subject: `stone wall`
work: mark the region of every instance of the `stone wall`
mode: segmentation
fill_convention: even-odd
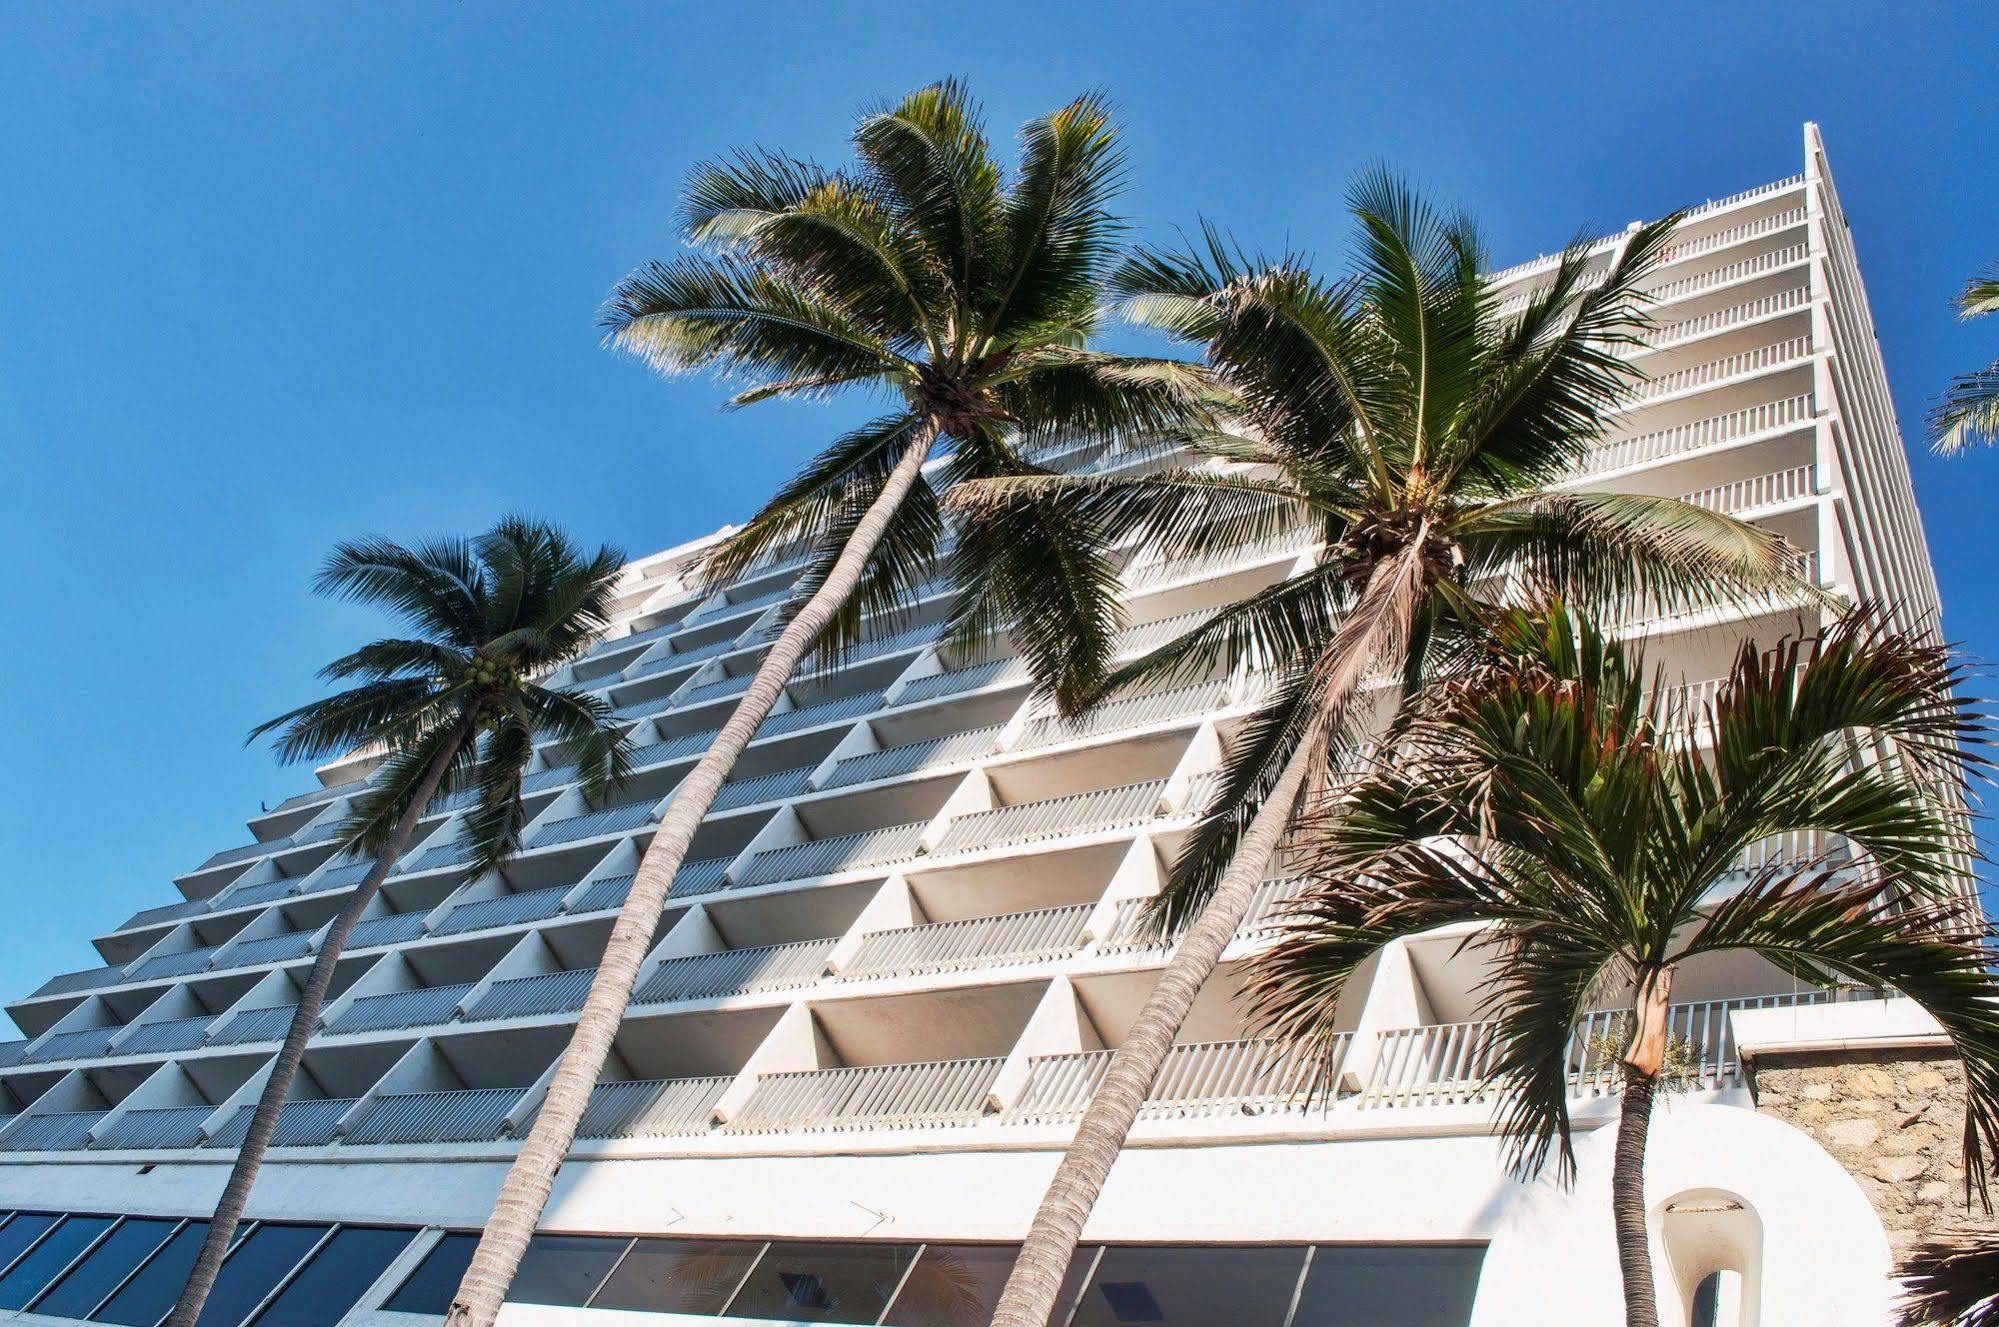
[[[1933,1228],[1966,1219],[1962,1141],[1964,1089],[1961,1065],[1947,1049],[1825,1050],[1764,1053],[1753,1062],[1756,1106],[1808,1133],[1853,1175],[1879,1214],[1897,1260]]]

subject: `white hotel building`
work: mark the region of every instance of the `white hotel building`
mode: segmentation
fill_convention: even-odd
[[[1244,679],[1227,677],[1112,704],[1076,727],[1041,714],[1010,658],[951,658],[934,641],[943,590],[916,620],[831,670],[796,678],[703,825],[505,1321],[637,1327],[708,1320],[979,1327],[1082,1105],[1165,957],[1138,924],[1247,705]],[[525,851],[497,873],[471,878],[458,864],[453,807],[435,813],[354,936],[207,1320],[214,1327],[417,1327],[435,1320],[535,1108],[659,810],[749,679],[797,565],[768,566],[715,593],[682,584],[705,539],[632,563],[612,635],[572,669],[636,727],[640,772],[612,806],[586,805],[558,751],[538,756]],[[1268,1070],[1234,990],[1293,885],[1275,878],[1203,997],[1095,1214],[1057,1321],[1075,1327],[1520,1327],[1621,1321],[1606,1190],[1613,1100],[1578,1074],[1581,1174],[1573,1187],[1508,1178],[1479,1088],[1478,973],[1447,934],[1395,946],[1352,991],[1339,1097],[1303,1109]],[[151,1327],[171,1304],[323,928],[367,868],[335,852],[335,827],[369,770],[357,759],[249,822],[252,836],[175,879],[179,899],[138,913],[95,940],[104,966],[54,977],[7,1006],[21,1034],[0,1059],[0,1315]],[[1647,383],[1580,484],[1685,496],[1781,530],[1827,587],[1932,614],[1937,595],[1851,242],[1815,131],[1807,126],[1803,172],[1693,209],[1658,274]],[[1901,1000],[1824,1003],[1772,970],[1744,961],[1684,973],[1680,1029],[1702,1052],[1699,1083],[1660,1109],[1649,1175],[1668,1321],[1813,1326],[1886,1322],[1893,1205],[1809,1126],[1760,1102],[1756,1066],[1826,1051],[1934,1056],[1934,1036]],[[1126,570],[1133,651],[1315,554],[1290,541],[1168,563],[1137,551]],[[1659,660],[1697,689],[1722,673],[1735,644],[1813,625],[1775,600],[1739,613],[1636,618]],[[1065,463],[1105,469],[1172,463],[1159,453],[1079,453]],[[1551,266],[1545,258],[1500,274],[1524,292]]]

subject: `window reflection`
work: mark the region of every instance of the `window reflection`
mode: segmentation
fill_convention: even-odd
[[[551,1305],[578,1306],[586,1304],[631,1242],[627,1239],[556,1235],[534,1235],[507,1298],[513,1301]]]
[[[332,1327],[376,1281],[391,1262],[410,1243],[411,1231],[368,1227],[343,1227],[314,1255],[310,1263],[256,1319],[256,1327]]]
[[[256,1308],[327,1232],[328,1226],[263,1224],[235,1245],[221,1269],[198,1322],[198,1327],[234,1327]]]
[[[982,1327],[989,1322],[1018,1250],[1012,1246],[926,1244],[916,1266],[904,1283],[885,1322],[893,1327]]]
[[[193,1221],[184,1226],[109,1300],[89,1316],[94,1321],[128,1327],[149,1327],[160,1320],[173,1305],[191,1269],[208,1229],[207,1221]]]
[[[1303,1265],[1303,1248],[1211,1248],[1157,1246],[1107,1248],[1072,1320],[1075,1327],[1145,1327],[1154,1323],[1174,1327],[1282,1327]]]
[[[0,1279],[0,1308],[21,1309],[112,1225],[112,1219],[103,1217],[69,1217],[63,1221],[29,1252],[18,1260]]]
[[[135,1218],[124,1221],[87,1256],[34,1304],[34,1313],[75,1318],[83,1318],[170,1235],[176,1223],[169,1220]]]
[[[1469,1320],[1484,1254],[1482,1246],[1325,1246],[1316,1248],[1292,1327],[1463,1327]]]
[[[721,1313],[763,1247],[755,1241],[639,1239],[589,1304],[594,1308],[669,1312],[713,1316]]]
[[[478,1236],[467,1233],[451,1233],[443,1237],[384,1305],[387,1310],[441,1316],[446,1313],[478,1242]]]
[[[915,1245],[773,1243],[727,1312],[734,1317],[767,1318],[788,1322],[875,1324],[917,1251]]]

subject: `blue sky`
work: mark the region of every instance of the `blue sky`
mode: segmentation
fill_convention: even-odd
[[[1132,216],[1152,236],[1212,215],[1252,244],[1339,259],[1342,189],[1357,167],[1382,159],[1478,214],[1502,265],[1556,246],[1582,225],[1608,228],[1799,170],[1802,120],[1820,121],[1856,239],[1905,431],[1946,377],[1999,354],[1999,325],[1956,325],[1946,301],[1967,276],[1999,259],[1999,104],[1991,79],[1999,6],[1673,5],[1648,22],[1631,6],[1260,5],[755,6],[206,4],[11,5],[0,10],[0,542],[9,630],[0,676],[9,758],[0,763],[0,878],[18,900],[0,937],[0,992],[94,961],[86,937],[171,894],[170,876],[244,836],[243,816],[310,781],[241,742],[249,725],[314,694],[313,669],[378,623],[304,593],[315,562],[337,537],[476,529],[521,508],[639,553],[675,542],[743,511],[840,424],[838,409],[785,406],[721,415],[713,383],[657,380],[599,348],[593,314],[607,287],[641,259],[669,254],[676,184],[701,157],[755,141],[834,158],[857,108],[950,73],[969,77],[1000,132],[1090,86],[1109,90],[1129,123]],[[1912,459],[1953,637],[1999,658],[1998,588],[1986,565],[1999,455],[1944,465]]]

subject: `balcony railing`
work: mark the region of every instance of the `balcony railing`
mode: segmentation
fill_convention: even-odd
[[[423,935],[425,930],[426,913],[409,912],[363,920],[355,925],[349,936],[345,949],[352,950],[381,945],[403,943]]]
[[[573,1012],[580,1009],[597,969],[591,968],[505,979],[495,983],[468,1008],[462,1020],[469,1023],[507,1018]]]
[[[124,967],[106,966],[63,974],[50,978],[34,991],[31,999],[75,993],[81,991],[98,989],[118,983],[124,979]]]
[[[1374,1066],[1358,1102],[1364,1108],[1467,1104],[1483,1097],[1498,1054],[1497,1022],[1469,1021],[1383,1031],[1379,1036]]]
[[[231,968],[289,961],[305,957],[313,951],[314,932],[295,932],[237,943],[222,958],[222,965]]]
[[[919,649],[936,641],[942,633],[942,623],[931,623],[861,640],[841,655],[834,663],[802,672],[794,681],[794,685],[827,677],[848,667],[908,650]]]
[[[90,1145],[95,1150],[162,1150],[191,1148],[203,1141],[202,1123],[214,1112],[211,1106],[131,1110],[100,1132]]]
[[[636,748],[631,753],[631,768],[638,769],[652,767],[673,761],[698,757],[711,744],[720,729],[706,729],[697,732],[684,734]],[[574,778],[574,767],[570,767],[572,782]]]
[[[331,800],[340,796],[357,791],[364,786],[364,781],[357,780],[346,784],[309,790],[284,799],[265,814],[275,814],[303,806]]]
[[[109,1114],[104,1111],[49,1113],[16,1120],[4,1137],[0,1137],[0,1151],[63,1151],[80,1149],[87,1145],[91,1130]]]
[[[317,893],[357,885],[364,880],[376,863],[371,859],[348,862],[330,867],[310,879],[306,892]]]
[[[622,908],[635,881],[635,874],[628,873],[615,876],[602,878],[590,883],[577,897],[567,910],[572,916]]]
[[[1302,1112],[1313,1103],[1324,1104],[1326,1097],[1313,1095],[1310,1068],[1296,1059],[1283,1057],[1275,1041],[1255,1039],[1182,1044],[1172,1047],[1141,1113],[1147,1118],[1181,1118]],[[1032,1058],[1028,1083],[1019,1101],[1003,1114],[1009,1123],[1061,1123],[1078,1119],[1107,1073],[1114,1051],[1095,1050]],[[1340,1034],[1330,1052],[1333,1080],[1348,1051],[1349,1034]]]
[[[1801,500],[1816,493],[1816,466],[1808,464],[1736,480],[1683,495],[1682,501],[1712,510],[1729,513]]]
[[[1695,295],[1716,287],[1759,276],[1803,261],[1808,255],[1808,247],[1800,242],[1701,273],[1647,288],[1645,293],[1654,305]]]
[[[324,1146],[335,1142],[339,1122],[356,1103],[358,1098],[290,1100],[280,1107],[271,1141],[272,1147]],[[230,1120],[213,1133],[203,1147],[234,1149],[240,1148],[255,1110],[254,1105],[246,1104],[239,1107]]]
[[[1811,395],[1803,394],[1718,415],[1670,428],[1607,442],[1593,453],[1583,474],[1596,474],[1652,462],[1675,455],[1767,433],[1791,430],[1811,422],[1815,405]]]
[[[120,1055],[178,1052],[197,1048],[205,1044],[207,1028],[214,1020],[212,1014],[198,1017],[150,1022],[136,1026],[120,1041],[117,1050]]]
[[[450,840],[427,848],[415,859],[414,864],[404,869],[411,873],[435,870],[464,864],[471,856],[472,846],[467,840],[455,836]]]
[[[122,931],[153,924],[176,921],[208,911],[212,905],[209,899],[195,899],[141,910],[134,914],[116,929]]]
[[[463,998],[475,983],[464,983],[358,998],[327,1025],[329,1031],[341,1034],[432,1025],[449,1021]]]
[[[31,1045],[22,1057],[24,1062],[35,1063],[64,1060],[98,1058],[109,1054],[109,1045],[112,1038],[122,1031],[122,1027],[113,1026],[83,1029],[49,1034],[40,1041]]]
[[[1083,792],[967,814],[951,821],[938,845],[938,854],[968,851],[1060,837],[1072,834],[1120,829],[1146,823],[1156,816],[1167,781],[1154,781]]]
[[[292,842],[287,837],[242,845],[214,853],[187,874],[192,875],[229,865],[264,857],[289,846]]]
[[[970,1125],[981,1117],[1003,1060],[996,1057],[907,1064],[890,1064],[762,1075],[744,1107],[726,1127],[733,1133],[763,1133]]]
[[[142,960],[130,970],[130,979],[135,981],[188,975],[206,970],[212,963],[220,946],[210,946],[201,948],[159,954]]]
[[[673,697],[673,708],[684,708],[738,695],[746,691],[754,679],[755,674],[747,672],[736,676],[731,676],[685,688],[675,693]]]
[[[1280,931],[1286,922],[1290,905],[1307,887],[1308,881],[1298,877],[1269,877],[1259,883],[1236,934],[1238,939],[1264,939]],[[1102,952],[1115,953],[1163,950],[1169,948],[1150,915],[1151,896],[1119,901],[1111,926],[1098,947]]]
[[[342,1142],[358,1145],[491,1141],[505,1129],[507,1114],[523,1095],[521,1087],[404,1094],[384,1094],[373,1099],[345,1129]]]
[[[792,797],[806,790],[815,766],[801,766],[742,779],[731,778],[720,787],[710,807],[710,814]]]
[[[1190,554],[1130,568],[1125,575],[1127,590],[1133,592],[1149,589],[1154,586],[1198,576],[1210,576],[1225,569],[1243,566],[1288,554],[1294,555],[1319,543],[1319,536],[1311,530],[1297,530],[1282,533],[1219,551]]]
[[[1093,909],[1090,903],[1041,910],[937,923],[866,934],[854,956],[839,972],[841,980],[944,972],[1051,960],[1077,952],[1084,942],[1084,925]]]
[[[810,985],[824,975],[827,959],[837,941],[821,939],[687,956],[663,960],[632,996],[633,1004],[654,1004],[795,989]]]
[[[871,713],[882,705],[886,692],[875,690],[817,704],[803,706],[767,716],[755,731],[753,740],[761,740]]]
[[[1031,749],[1165,722],[1217,709],[1229,703],[1230,690],[1228,681],[1212,681],[1133,695],[1101,704],[1073,720],[1052,714],[1028,722],[1016,749]]]
[[[29,1043],[24,1037],[0,1042],[0,1068],[13,1067],[21,1062],[25,1051]]]
[[[1680,392],[1711,385],[1730,379],[1780,366],[1790,367],[1805,361],[1811,353],[1812,343],[1809,337],[1797,337],[1722,357],[1697,365],[1656,376],[1643,383],[1633,395],[1631,408]]]
[[[1208,608],[1180,614],[1130,627],[1121,633],[1116,642],[1115,651],[1118,657],[1131,657],[1146,653],[1176,639],[1214,616],[1219,608]]]
[[[1660,250],[1657,261],[1660,265],[1689,259],[1757,237],[1803,224],[1806,218],[1805,208],[1800,206],[1751,221],[1737,224],[1690,240],[1666,246]]]
[[[580,840],[605,834],[629,831],[652,823],[658,800],[637,802],[552,821],[540,827],[529,836],[526,847],[536,848]]]
[[[802,843],[758,852],[748,863],[739,883],[746,886],[813,877],[898,863],[915,857],[928,822],[915,822]]]
[[[1025,665],[1015,657],[1007,657],[914,679],[904,686],[894,702],[899,706],[909,705],[960,694],[991,685],[1024,682],[1029,677]]]
[[[296,894],[302,882],[296,878],[286,878],[251,885],[239,886],[218,897],[215,905],[222,910],[270,902]]]
[[[467,902],[456,906],[440,920],[434,929],[435,934],[443,936],[540,920],[557,914],[571,886],[556,886]]]
[[[295,1014],[297,1005],[289,1005],[243,1010],[233,1015],[210,1036],[209,1045],[234,1045],[280,1041],[284,1037]]]
[[[845,758],[836,763],[823,786],[833,788],[891,778],[979,758],[991,753],[996,747],[1001,728],[995,726],[882,749]]]
[[[713,1109],[732,1081],[728,1076],[601,1083],[594,1089],[576,1133],[579,1139],[653,1138],[691,1136],[707,1132],[713,1121]]]
[[[1806,308],[1811,302],[1811,290],[1804,285],[1769,294],[1726,308],[1659,326],[1646,339],[1646,348],[1653,350],[1664,350],[1716,332],[1765,318]]]

